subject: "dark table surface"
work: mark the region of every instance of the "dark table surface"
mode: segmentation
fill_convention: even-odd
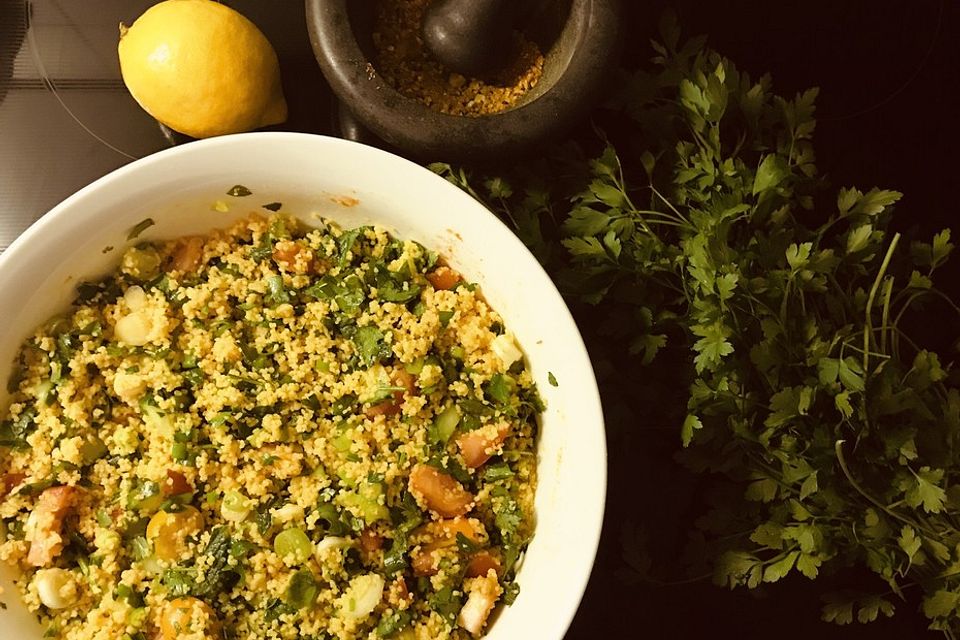
[[[955,114],[960,93],[960,4],[952,0],[806,0],[651,1],[626,0],[624,59],[635,62],[651,56],[648,43],[663,8],[674,7],[686,32],[709,34],[709,43],[754,75],[772,71],[777,92],[788,95],[811,86],[821,87],[816,142],[818,165],[835,186],[888,187],[905,192],[898,224],[927,231],[956,224],[956,150],[960,141]],[[0,0],[0,251],[32,221],[81,186],[123,164],[172,144],[128,96],[120,81],[115,54],[117,21],[132,21],[150,2],[143,0]],[[706,582],[669,586],[635,583],[623,577],[623,537],[646,525],[681,531],[688,505],[682,498],[704,489],[670,463],[671,443],[640,429],[611,430],[607,516],[595,571],[568,638],[931,638],[911,592],[894,618],[863,626],[836,627],[818,621],[822,584],[790,579],[758,593],[720,590]],[[278,49],[291,116],[284,129],[334,133],[330,97],[313,59],[305,33],[302,1],[230,2],[259,24]],[[669,492],[670,500],[637,500],[638,493],[655,495]],[[869,586],[869,576],[846,576]]]
[[[916,227],[926,236],[948,225],[959,231],[953,195],[957,163],[952,159],[960,139],[954,116],[960,92],[960,3],[939,0],[807,2],[791,0],[768,2],[746,0],[718,2],[686,1],[629,3],[627,56],[649,57],[646,42],[655,33],[657,11],[667,6],[675,8],[687,33],[709,35],[709,44],[755,76],[770,71],[778,94],[790,96],[809,87],[820,86],[815,143],[818,166],[834,186],[887,187],[906,193],[897,215],[901,229]],[[622,538],[640,528],[674,530],[678,538],[684,538],[693,494],[704,489],[668,460],[676,444],[653,436],[637,425],[608,434],[610,482],[604,531],[592,579],[568,637],[573,638],[845,638],[936,638],[941,634],[927,631],[916,591],[907,593],[908,602],[897,603],[897,616],[867,625],[836,626],[818,621],[822,594],[830,588],[855,587],[883,590],[871,575],[848,575],[834,583],[793,578],[758,592],[722,590],[706,582],[674,586],[643,584],[629,586],[617,576],[624,564]],[[637,491],[669,493],[667,500],[637,500]],[[955,284],[960,268],[954,263],[951,273]]]

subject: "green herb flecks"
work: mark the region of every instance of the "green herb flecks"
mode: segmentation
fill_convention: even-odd
[[[353,341],[356,347],[361,360],[365,367],[369,367],[392,355],[392,350],[385,340],[385,334],[372,324],[357,328],[353,337]]]
[[[138,223],[128,232],[127,239],[129,241],[136,239],[147,229],[155,225],[155,221],[151,218],[146,218]]]
[[[22,411],[16,419],[6,420],[0,423],[0,446],[23,448],[27,446],[26,438],[36,427],[35,419],[37,414],[35,409],[29,408]]]
[[[297,609],[302,609],[309,606],[314,603],[319,593],[319,587],[312,573],[309,569],[299,569],[291,578],[288,585],[285,596],[285,602],[291,607]]]
[[[247,187],[238,184],[234,186],[226,192],[226,195],[233,197],[246,197],[252,195],[252,191],[250,191]]]
[[[450,587],[445,587],[428,596],[428,605],[450,625],[455,624],[457,616],[463,605],[463,598],[461,594]]]
[[[411,614],[407,611],[397,611],[381,618],[376,628],[377,635],[382,638],[387,638],[407,627],[411,620]]]
[[[953,248],[949,231],[911,244],[891,229],[892,210],[902,194],[884,189],[827,191],[814,163],[815,89],[787,99],[773,94],[770,77],[752,78],[697,39],[682,43],[675,24],[666,20],[656,49],[655,68],[621,76],[621,92],[608,103],[620,119],[633,121],[628,144],[601,140],[598,152],[567,144],[541,161],[505,175],[480,175],[446,164],[432,168],[482,200],[509,223],[554,276],[568,299],[597,310],[603,321],[596,340],[601,348],[629,352],[639,366],[653,364],[688,389],[680,398],[641,408],[657,422],[675,424],[681,460],[693,473],[709,473],[719,487],[695,533],[718,585],[756,587],[796,574],[809,578],[851,567],[877,574],[878,593],[830,597],[823,617],[839,622],[893,614],[893,595],[914,584],[925,590],[923,609],[933,628],[960,635],[960,585],[955,480],[959,473],[960,387],[946,354],[934,352],[929,336],[911,329],[911,316],[956,323],[960,307],[934,284]],[[520,519],[506,500],[496,510],[498,528],[509,535]],[[505,397],[492,381],[483,390],[494,406]],[[647,382],[618,380],[626,395]],[[628,536],[627,558],[639,558],[638,543]]]
[[[412,496],[408,492],[404,492],[399,504],[390,510],[390,516],[394,529],[394,536],[390,548],[384,553],[384,568],[388,575],[393,574],[406,568],[407,564],[406,554],[409,549],[409,535],[423,522],[423,515]]]
[[[191,592],[196,597],[210,597],[229,590],[236,583],[240,576],[236,569],[230,562],[230,554],[232,542],[226,527],[218,527],[214,529],[203,553],[208,559],[203,581],[196,585]]]
[[[278,275],[272,275],[267,278],[266,282],[268,291],[264,297],[264,301],[271,307],[275,307],[281,304],[289,303],[290,296],[284,285],[282,276]]]

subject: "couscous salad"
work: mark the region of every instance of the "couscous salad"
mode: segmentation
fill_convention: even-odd
[[[221,232],[128,248],[117,271],[100,282],[81,284],[74,308],[40,328],[22,345],[10,384],[10,401],[0,420],[0,560],[19,567],[22,596],[53,637],[69,640],[196,640],[262,638],[313,640],[365,638],[427,639],[480,637],[489,626],[493,609],[518,597],[513,577],[520,556],[533,534],[537,417],[543,406],[517,343],[477,290],[425,248],[373,226],[344,231],[327,220],[307,228],[293,218],[278,213],[268,218],[256,214]]]

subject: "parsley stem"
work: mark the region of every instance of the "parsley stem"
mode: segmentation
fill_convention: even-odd
[[[872,310],[875,298],[881,282],[883,279],[892,257],[900,238],[900,233],[895,233],[892,239],[870,291],[866,305],[866,310],[865,325],[863,337],[863,368],[865,376],[869,376],[869,356],[871,336],[873,331],[872,314]]]
[[[960,316],[960,308],[948,295],[936,288],[929,288],[931,289],[922,290],[917,292],[909,298],[897,316],[897,321],[900,318],[913,301],[916,298],[925,294],[932,294],[938,297]]]
[[[653,220],[646,220],[641,217],[641,220],[643,220],[644,225],[651,224],[655,225],[657,224],[661,225],[672,226],[680,228],[690,228],[683,224],[669,220],[661,220],[657,219]]]
[[[854,489],[870,502],[892,517],[919,530],[924,531],[928,536],[937,537],[936,534],[921,526],[916,522],[897,513],[886,506],[865,491],[853,477],[846,462],[843,452],[843,445],[846,441],[841,439],[836,441],[835,446],[836,455],[841,468],[848,481]]]
[[[845,347],[862,354],[864,353],[862,349],[854,344],[855,336],[851,336],[850,338],[844,340],[843,344]],[[885,360],[889,360],[893,356],[877,351],[867,352],[870,356]]]
[[[680,213],[680,211],[651,184],[650,188],[655,195],[661,199],[676,215],[679,218],[689,225],[690,223],[688,219]]]
[[[886,280],[883,295],[884,300],[882,312],[882,323],[880,339],[880,351],[885,354],[887,353],[887,336],[888,330],[893,330],[889,326],[889,317],[892,292],[895,277],[891,276]]]
[[[909,346],[917,352],[921,351],[921,349],[917,343],[909,337],[910,336],[901,329],[900,329],[895,322],[893,326],[895,331],[894,337],[896,341],[897,346],[893,353],[899,352],[899,340],[902,336],[909,344]]]
[[[515,230],[520,227],[512,214],[508,206],[503,197],[498,197],[500,205],[500,209],[509,220]]]
[[[676,217],[664,212],[653,210],[640,209],[631,205],[630,210],[634,213],[644,215],[654,216],[672,221],[679,226],[689,227],[689,224],[682,224],[687,222],[684,220],[678,223]]]

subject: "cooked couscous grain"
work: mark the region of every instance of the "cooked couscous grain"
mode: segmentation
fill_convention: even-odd
[[[48,637],[70,640],[209,640],[215,638],[318,639],[389,638],[421,640],[482,635],[493,607],[516,597],[515,566],[533,531],[536,419],[542,405],[515,341],[477,291],[423,247],[371,226],[345,231],[326,221],[311,229],[281,214],[268,218],[253,215],[225,231],[162,243],[145,243],[127,250],[115,275],[79,287],[75,307],[37,330],[18,353],[8,410],[0,425],[0,559],[23,569],[19,581],[24,601],[48,628]]]

